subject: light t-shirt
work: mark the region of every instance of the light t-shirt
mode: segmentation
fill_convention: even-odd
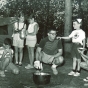
[[[76,30],[72,31],[72,33],[68,36],[72,38],[72,42],[75,43],[81,43],[79,44],[83,45],[83,39],[85,39],[85,33],[81,28],[80,30]]]

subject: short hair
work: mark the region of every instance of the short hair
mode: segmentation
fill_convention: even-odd
[[[12,42],[10,38],[5,38],[4,43],[6,45],[7,45],[11,46],[12,44]]]
[[[35,20],[35,18],[34,14],[32,14],[27,18],[30,19],[34,18]]]
[[[57,32],[56,28],[54,27],[50,27],[49,29],[48,27],[47,33],[49,33],[51,31],[56,31]]]

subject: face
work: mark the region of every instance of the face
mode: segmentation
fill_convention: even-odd
[[[56,37],[56,31],[52,30],[48,33],[48,37],[50,41],[53,41]]]
[[[9,49],[11,47],[8,45],[3,44],[3,46],[5,49]]]
[[[30,18],[32,19],[28,19],[28,21],[31,25],[34,21],[34,18]]]
[[[19,19],[20,22],[24,22],[24,17],[22,15]]]
[[[79,29],[80,28],[80,24],[79,23],[75,21],[74,23],[73,21],[73,28],[75,29]]]

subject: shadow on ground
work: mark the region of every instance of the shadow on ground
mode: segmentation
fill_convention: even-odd
[[[79,77],[69,76],[67,75],[69,71],[70,72],[72,68],[72,58],[71,58],[67,56],[65,58],[65,63],[61,66],[57,68],[59,73],[57,74],[59,75],[53,75],[51,68],[51,66],[43,64],[44,70],[44,72],[49,72],[51,75],[51,80],[49,84],[45,85],[36,85],[33,81],[33,73],[37,70],[33,69],[27,70],[23,67],[25,67],[25,65],[27,65],[29,61],[28,58],[27,51],[25,50],[24,54],[23,65],[20,67],[18,66],[20,70],[20,74],[16,75],[11,73],[12,72],[6,72],[6,77],[4,78],[0,77],[0,88],[88,88],[88,83],[85,84],[83,81],[83,77],[84,79],[87,75],[88,74],[87,71],[81,70],[81,75]]]

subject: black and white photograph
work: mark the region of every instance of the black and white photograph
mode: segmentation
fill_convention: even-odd
[[[0,0],[0,88],[88,88],[88,0]]]

